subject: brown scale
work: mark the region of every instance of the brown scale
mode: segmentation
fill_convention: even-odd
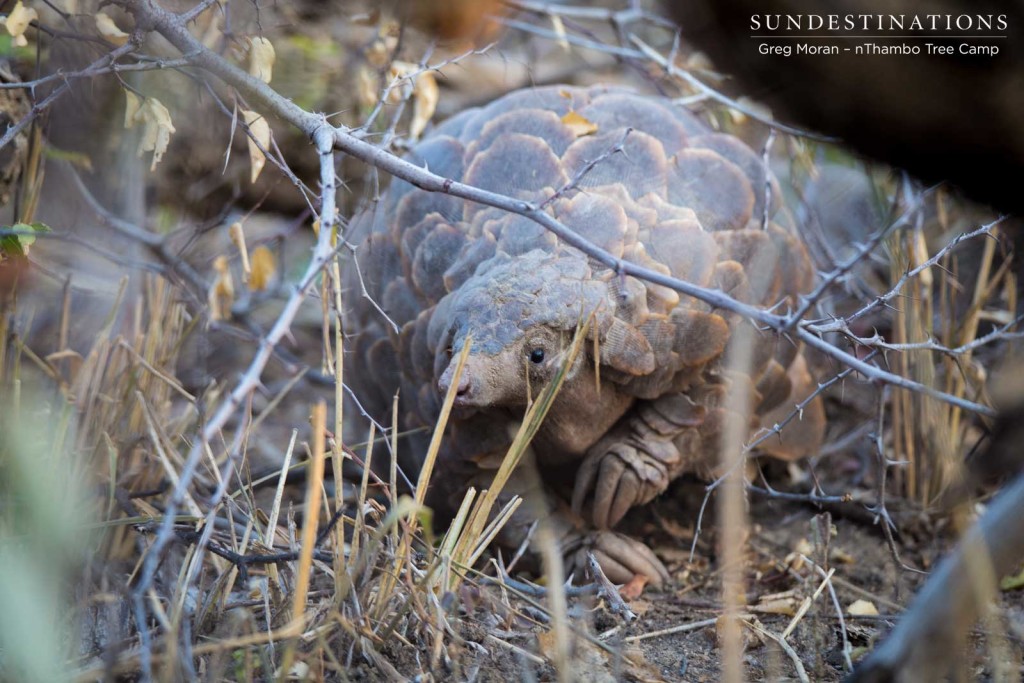
[[[635,201],[633,197],[621,183],[616,183],[589,191],[589,195],[599,193],[603,196],[616,202],[622,207],[627,217],[627,225],[622,237],[624,244],[643,240],[638,233],[642,230],[648,232],[659,221],[658,212]]]
[[[550,249],[557,245],[557,240],[552,233],[537,223],[519,215],[513,214],[504,214],[499,219],[488,221],[486,232],[494,236],[497,241],[497,251],[513,256],[527,253],[535,249]]]
[[[670,272],[694,285],[705,286],[710,282],[715,265],[718,260],[720,250],[712,236],[704,231],[697,220],[665,220],[652,229],[647,243],[649,252],[653,258],[667,266]]]
[[[723,258],[739,263],[747,280],[749,291],[748,297],[751,303],[768,304],[778,300],[782,283],[780,275],[780,255],[768,234],[761,230],[739,229],[713,233],[712,235],[719,248]]]
[[[465,235],[455,227],[440,222],[426,235],[417,248],[412,266],[412,280],[416,287],[429,302],[439,301],[447,292],[443,276],[457,256],[466,241]]]
[[[476,156],[467,169],[464,182],[485,189],[521,198],[549,187],[560,188],[568,183],[569,178],[559,159],[543,139],[518,133],[512,133],[498,139],[484,151]],[[467,202],[464,207],[464,219],[470,221],[481,206]]]
[[[573,143],[562,157],[562,161],[570,177],[576,179],[582,173],[586,173],[577,181],[577,187],[592,188],[621,184],[631,197],[639,197],[651,192],[663,196],[666,189],[668,163],[661,143],[654,137],[639,131],[632,131],[623,139],[623,133],[613,133],[581,137]],[[587,169],[587,164],[603,156],[603,161]],[[621,143],[622,151],[614,151]]]
[[[624,239],[627,232],[627,217],[622,205],[611,198],[579,193],[573,199],[560,202],[555,209],[555,217],[575,232],[579,234],[595,245],[609,252],[617,258],[623,257]]]
[[[715,474],[727,393],[738,384],[755,408],[750,427],[771,426],[815,389],[798,346],[759,330],[738,316],[671,289],[616,272],[524,217],[395,182],[371,215],[354,218],[350,235],[369,294],[402,329],[398,335],[364,296],[347,296],[346,331],[351,335],[346,376],[375,419],[390,424],[391,399],[400,388],[400,430],[434,424],[447,391],[457,394],[427,502],[443,514],[451,514],[470,485],[484,489],[504,455],[529,402],[558,371],[574,332],[589,319],[589,334],[525,460],[532,465],[514,474],[503,496],[520,495],[526,500],[497,541],[515,547],[538,517],[549,517],[570,562],[592,548],[611,580],[621,582],[640,572],[658,584],[668,573],[648,548],[611,530],[628,510],[652,500],[682,473]],[[532,203],[613,256],[701,287],[715,288],[752,306],[790,308],[814,285],[806,250],[786,225],[779,189],[757,153],[733,137],[709,131],[697,117],[667,101],[612,88],[549,87],[520,91],[445,122],[408,155],[411,161],[450,178]],[[784,459],[802,457],[816,451],[824,428],[819,400],[764,450]],[[739,325],[754,339],[750,371],[739,375],[723,365]],[[399,445],[400,455],[422,459],[430,434],[417,433]],[[586,136],[561,121],[572,110],[598,128]],[[457,388],[453,362],[471,337],[473,343]],[[360,292],[353,268],[347,268],[349,291]],[[366,434],[352,410],[353,434]],[[765,211],[765,188],[772,200]]]
[[[403,325],[408,321],[415,319],[421,308],[415,294],[404,277],[397,277],[386,285],[383,296],[382,304],[389,317],[398,325]]]
[[[472,275],[480,264],[494,256],[497,247],[496,242],[491,235],[482,235],[466,244],[456,259],[443,275],[445,286],[448,291],[454,291]]]
[[[685,129],[666,109],[663,105],[654,99],[638,97],[627,93],[612,93],[594,98],[589,105],[580,109],[580,114],[598,126],[600,130],[611,131],[628,127],[647,134],[661,142],[665,156],[671,156],[685,145],[687,137]]]
[[[760,221],[763,214],[766,189],[766,175],[770,182],[771,214],[778,208],[781,191],[776,180],[765,172],[763,159],[738,139],[729,135],[715,133],[691,138],[690,145],[694,148],[711,150],[734,164],[748,177],[754,196],[753,219]]]
[[[744,226],[751,219],[754,203],[754,195],[748,179],[736,165],[711,150],[703,149],[685,149],[670,159],[671,172],[668,187],[668,198],[672,203],[693,209],[704,228],[711,231],[734,230]]]
[[[482,130],[480,137],[472,142],[467,153],[471,158],[484,151],[495,141],[511,133],[517,133],[537,137],[544,140],[555,155],[561,156],[576,139],[569,128],[563,125],[560,118],[555,112],[531,108],[511,111],[501,115],[488,122]]]

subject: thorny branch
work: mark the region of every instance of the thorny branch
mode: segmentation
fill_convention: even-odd
[[[961,243],[979,237],[992,237],[992,231],[1007,218],[1003,216],[970,232],[960,234],[946,244],[927,260],[915,267],[906,271],[889,291],[877,297],[872,301],[850,315],[832,322],[812,326],[813,331],[819,334],[826,334],[830,332],[836,332],[849,333],[849,323],[858,319],[880,306],[887,305],[900,294],[903,288],[909,281],[928,269],[936,265],[953,249]],[[861,342],[855,336],[849,335],[856,341]]]
[[[637,5],[632,5],[619,10],[600,7],[562,5],[528,0],[507,0],[505,4],[513,8],[541,15],[596,21],[605,21],[617,27],[623,27],[641,21],[650,23],[656,26],[675,31],[676,25],[656,14],[645,10]]]
[[[853,372],[853,368],[846,368],[825,382],[818,383],[814,391],[798,403],[790,413],[779,423],[761,430],[743,447],[742,456],[747,456],[774,435],[781,436],[782,429],[793,420],[802,415],[802,411],[817,397],[830,387],[843,381]],[[814,504],[848,502],[849,496],[831,496],[822,491],[815,482],[815,488],[809,493],[797,493],[781,492],[772,488],[765,483],[765,489],[749,484],[745,485],[747,491],[779,499],[807,502]],[[690,551],[691,562],[695,555],[705,511],[713,493],[734,473],[736,468],[744,466],[746,462],[746,457],[738,457],[732,467],[705,487],[705,495],[699,510]],[[871,353],[865,360],[869,360],[877,354],[877,350]]]
[[[387,83],[379,95],[375,106],[357,129],[353,129],[352,133],[360,137],[368,137],[375,122],[386,104],[391,102],[392,94],[395,89],[406,84],[413,84],[418,77],[426,73],[442,73],[443,68],[463,62],[468,57],[486,54],[495,45],[491,43],[481,48],[470,49],[458,55],[433,64],[428,64],[429,54],[425,55],[417,69],[410,72],[400,74]],[[411,88],[405,88],[403,92],[402,105],[406,102],[411,94]],[[386,145],[383,141],[380,146],[385,147]]]
[[[678,50],[679,38],[677,33],[669,58],[663,56],[636,36],[630,36],[631,41],[638,47],[640,56],[647,58],[659,65],[669,74],[682,80],[705,97],[716,101],[768,126],[773,129],[792,135],[829,142],[835,139],[802,130],[780,123],[708,86],[694,76],[688,71],[678,68],[674,62],[674,56]]]
[[[876,416],[876,428],[871,435],[872,443],[877,460],[876,503],[867,509],[875,516],[875,522],[881,525],[893,561],[904,570],[917,573],[925,573],[919,569],[910,566],[903,562],[899,553],[893,533],[896,526],[891,517],[886,505],[887,483],[889,467],[902,464],[891,460],[885,454],[883,442],[885,413],[884,397],[880,394],[877,404]]]
[[[870,234],[862,243],[858,245],[852,254],[834,267],[830,272],[821,274],[821,279],[817,286],[808,294],[801,297],[800,304],[791,315],[792,319],[801,320],[814,308],[824,295],[876,250],[885,238],[907,222],[910,216],[920,210],[924,198],[934,189],[934,187],[915,195],[914,199],[902,214],[895,220]]]
[[[187,58],[181,58],[170,60],[142,60],[129,64],[115,62],[107,63],[113,52],[91,66],[77,71],[67,72],[60,71],[29,81],[0,82],[0,90],[25,90],[34,91],[38,88],[51,82],[90,79],[100,75],[173,69],[190,65]]]
[[[70,90],[71,81],[64,81],[42,100],[34,104],[28,114],[12,125],[8,126],[0,140],[0,149],[11,143],[15,137],[58,100],[62,96]],[[113,63],[123,56],[138,47],[131,41],[105,55],[84,70],[86,73],[91,71],[96,75],[102,73]]]

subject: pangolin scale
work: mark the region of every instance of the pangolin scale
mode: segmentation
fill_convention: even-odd
[[[346,376],[365,413],[390,425],[393,397],[398,394],[400,430],[427,427],[400,442],[400,462],[413,478],[466,338],[472,342],[427,501],[442,513],[459,503],[468,485],[484,488],[507,449],[529,401],[556,372],[581,321],[589,318],[591,341],[570,368],[564,386],[505,494],[523,495],[525,503],[497,542],[517,546],[535,519],[549,517],[571,562],[592,550],[608,576],[621,582],[640,572],[657,584],[668,577],[660,561],[644,544],[610,530],[630,508],[650,501],[684,472],[710,477],[715,470],[727,388],[739,381],[755,406],[751,427],[779,420],[815,388],[798,345],[754,329],[736,316],[664,287],[615,273],[527,218],[395,181],[375,207],[355,219],[346,238],[356,243],[355,262],[348,265]],[[534,203],[594,244],[623,259],[761,307],[790,305],[812,286],[813,271],[803,245],[791,231],[777,185],[756,153],[735,137],[713,132],[692,114],[664,100],[614,88],[545,87],[513,92],[482,108],[465,111],[440,125],[407,158],[439,175]],[[818,399],[761,450],[790,460],[817,450],[825,424]],[[735,373],[723,361],[739,326],[747,326],[755,338],[749,372]]]

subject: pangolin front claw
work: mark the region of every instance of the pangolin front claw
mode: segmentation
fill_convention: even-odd
[[[570,566],[577,568],[587,566],[587,552],[592,553],[608,579],[616,584],[625,584],[638,574],[647,577],[649,585],[657,587],[662,585],[670,580],[669,572],[661,561],[648,546],[627,536],[610,531],[598,530],[584,533],[580,545],[567,559]]]
[[[577,473],[572,499],[572,505],[575,512],[582,515],[584,506],[592,492],[591,522],[599,529],[608,529],[616,525],[632,507],[648,502],[666,489],[672,478],[666,464],[678,456],[670,442],[653,442],[644,446],[645,450],[627,443],[599,444],[585,459]]]

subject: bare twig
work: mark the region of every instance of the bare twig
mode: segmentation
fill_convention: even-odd
[[[40,115],[48,109],[62,96],[70,90],[71,85],[70,81],[66,81],[53,90],[48,96],[33,105],[29,113],[7,128],[0,140],[0,150],[11,143],[17,135],[27,127]],[[137,48],[137,43],[133,40],[115,49],[94,62],[83,71],[100,74],[118,59]]]
[[[590,572],[601,588],[600,592],[608,601],[613,613],[621,615],[626,623],[630,623],[636,619],[636,615],[631,611],[624,601],[615,585],[606,577],[604,573],[592,552],[587,552],[587,565]]]
[[[804,137],[821,141],[835,141],[831,138],[782,124],[747,106],[715,90],[701,81],[685,70],[681,69],[638,37],[631,35],[630,39],[639,49],[640,56],[651,60],[665,70],[669,75],[679,78],[702,95],[714,100],[776,130],[800,137]],[[677,33],[675,40],[678,44],[679,38]],[[673,47],[673,52],[678,48]]]

